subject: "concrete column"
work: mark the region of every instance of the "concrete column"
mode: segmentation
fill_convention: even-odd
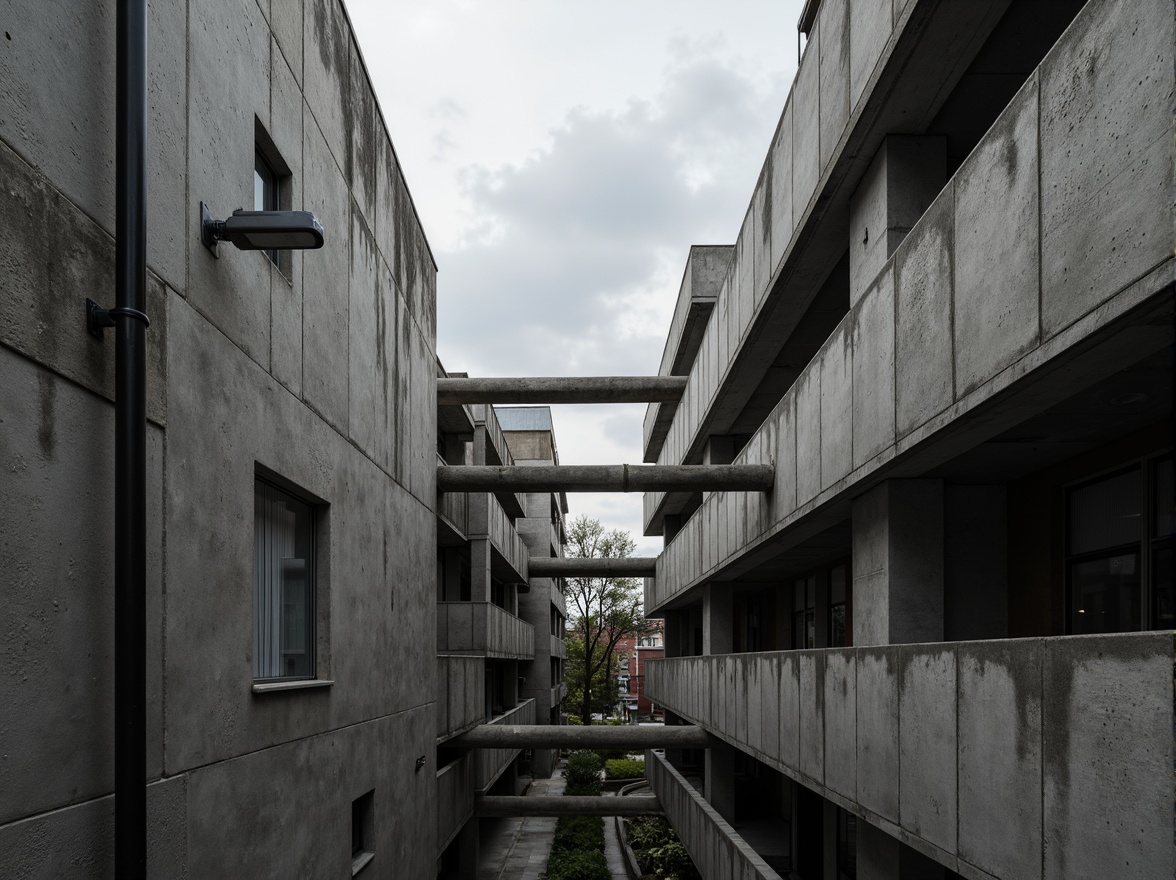
[[[478,466],[483,466],[487,464],[486,450],[486,446],[488,442],[488,434],[484,424],[477,424],[474,430],[474,437],[472,445],[472,460],[471,464]]]
[[[851,306],[862,296],[885,263],[942,189],[946,181],[946,138],[939,136],[890,135],[883,141],[850,201],[850,292]]]
[[[733,648],[733,603],[729,585],[720,583],[712,583],[704,586],[703,601],[703,655],[732,653]]]
[[[945,637],[949,640],[981,640],[1008,638],[1008,611],[1007,494],[1004,486],[946,486],[945,491]]]
[[[705,750],[705,769],[704,773],[705,785],[704,795],[707,801],[727,822],[734,824],[735,818],[734,763],[734,748],[724,743],[717,743]]]
[[[471,601],[478,602],[489,602],[491,595],[491,546],[489,541],[484,539],[476,539],[469,542],[471,557]]]
[[[944,633],[944,492],[941,480],[889,480],[853,501],[852,519],[853,541],[853,645],[862,646],[943,641]]]
[[[444,556],[444,582],[441,586],[443,601],[461,601],[461,551],[457,548],[445,548],[443,552]]]

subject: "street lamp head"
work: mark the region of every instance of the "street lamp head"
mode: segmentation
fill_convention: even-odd
[[[308,211],[248,211],[237,209],[227,220],[215,220],[205,204],[201,201],[201,242],[217,256],[217,244],[222,241],[229,242],[240,250],[284,250],[321,248],[324,243],[324,231],[316,217]]]

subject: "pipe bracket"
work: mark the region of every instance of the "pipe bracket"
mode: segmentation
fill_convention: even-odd
[[[104,328],[115,327],[117,323],[116,318],[125,317],[141,321],[145,327],[150,327],[150,320],[144,312],[130,307],[119,307],[108,309],[102,307],[87,297],[86,302],[86,321],[87,331],[95,338],[100,340],[104,338]]]

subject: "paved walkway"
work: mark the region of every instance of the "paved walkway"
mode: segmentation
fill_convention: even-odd
[[[550,817],[529,817],[497,820],[492,825],[484,820],[484,824],[477,880],[539,880],[546,867],[557,819]],[[628,880],[611,816],[605,820],[605,854],[614,880]],[[551,779],[535,779],[527,793],[528,796],[551,796],[562,795],[566,784],[561,769],[557,769]]]

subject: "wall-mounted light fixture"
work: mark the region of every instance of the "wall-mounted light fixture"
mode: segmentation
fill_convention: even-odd
[[[284,250],[321,248],[324,243],[324,231],[318,220],[310,211],[247,211],[238,209],[226,220],[215,220],[205,203],[201,202],[201,241],[214,255],[218,256],[218,243],[222,241],[231,243],[240,250]]]

